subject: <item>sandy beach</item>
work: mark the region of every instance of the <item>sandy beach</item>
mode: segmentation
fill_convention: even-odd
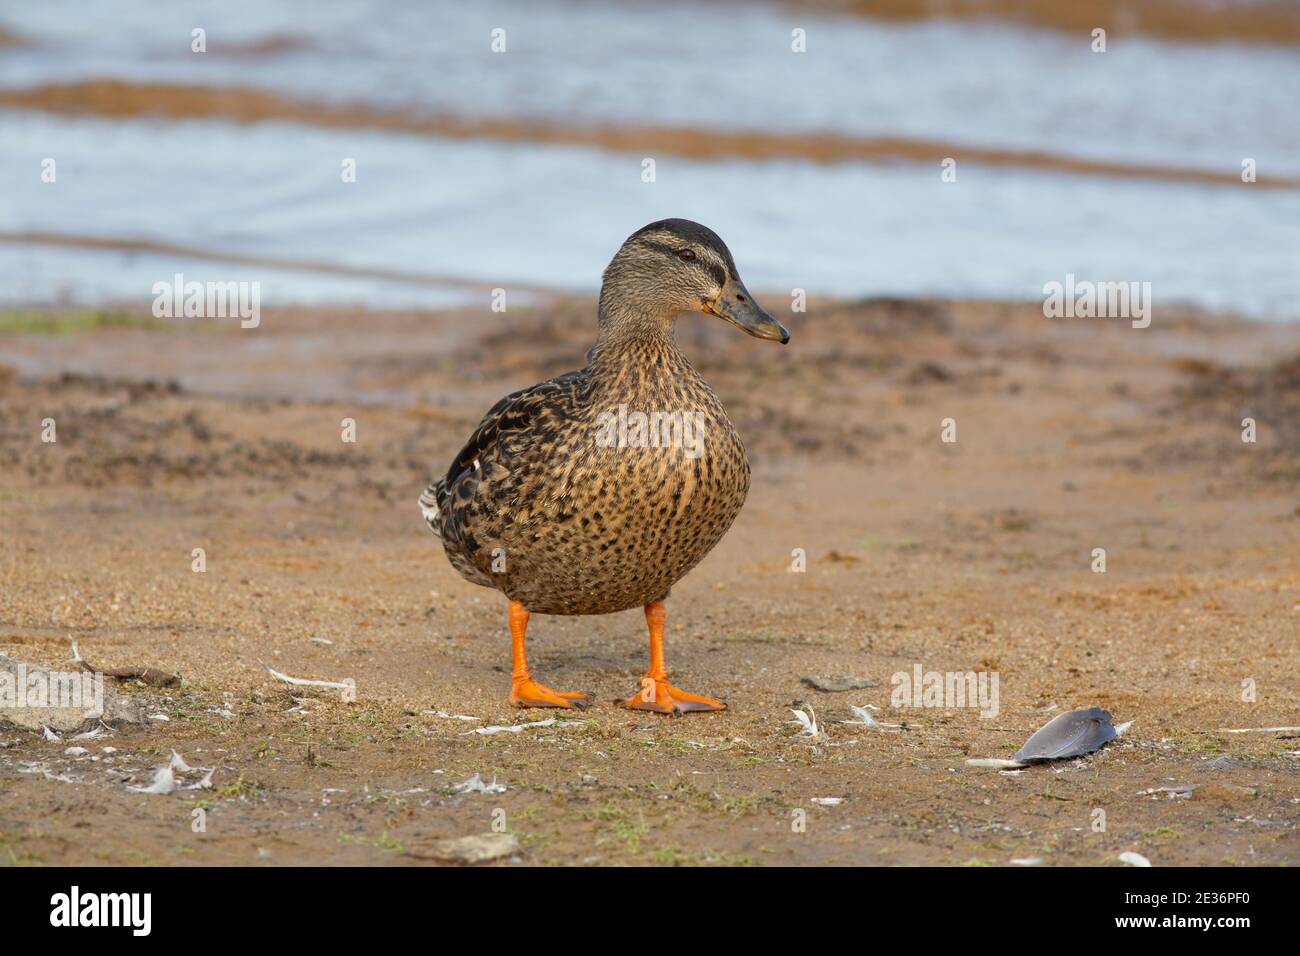
[[[530,640],[533,669],[555,685],[593,692],[596,704],[555,724],[486,735],[472,730],[558,716],[508,708],[509,651],[503,598],[460,580],[419,518],[416,497],[498,396],[579,365],[594,329],[594,302],[578,296],[505,312],[266,309],[255,335],[226,320],[157,321],[144,308],[9,311],[0,316],[0,654],[55,667],[71,658],[71,638],[98,668],[149,666],[181,677],[179,689],[118,682],[151,716],[67,754],[71,741],[0,730],[0,862],[47,864],[422,864],[434,840],[487,832],[500,808],[528,864],[818,864],[1117,865],[1120,852],[1137,851],[1157,864],[1278,865],[1300,862],[1296,732],[1228,732],[1294,725],[1300,706],[1295,637],[1300,616],[1300,327],[1166,307],[1147,330],[1104,319],[1045,319],[1038,304],[921,300],[810,301],[807,314],[778,313],[794,340],[778,349],[699,316],[679,323],[681,346],[726,405],[754,461],[751,499],[723,543],[675,589],[668,607],[668,659],[675,678],[728,700],[729,712],[667,719],[617,709],[611,699],[635,691],[646,653],[641,615],[534,619]],[[1011,773],[966,765],[967,758],[1006,758],[1056,712],[1101,705],[1131,729],[1094,755]],[[891,708],[891,675],[922,669],[1000,674],[998,714],[966,708]],[[215,768],[211,790],[139,794],[174,749],[193,767]],[[356,685],[356,698],[277,682],[267,671]],[[823,693],[800,680],[807,675],[855,675],[875,686]],[[815,712],[821,735],[800,738],[791,709]],[[853,704],[900,729],[851,725]],[[474,773],[504,793],[454,793]],[[191,832],[193,809],[206,810],[207,832]],[[1242,442],[1243,418],[1257,422],[1257,442]],[[41,442],[45,418],[57,422],[57,442]],[[345,418],[356,421],[356,443],[340,440]],[[206,571],[192,571],[193,548],[205,550]]]

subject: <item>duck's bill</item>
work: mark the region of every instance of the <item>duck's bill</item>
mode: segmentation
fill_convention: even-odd
[[[704,311],[728,321],[754,337],[787,343],[790,337],[789,332],[772,316],[757,304],[742,283],[737,280],[729,280],[718,297],[704,304]]]

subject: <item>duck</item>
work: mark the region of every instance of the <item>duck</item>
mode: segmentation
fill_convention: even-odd
[[[670,682],[664,655],[666,604],[671,589],[717,545],[740,513],[750,486],[750,465],[743,443],[718,398],[675,343],[676,320],[685,313],[702,313],[722,320],[758,339],[789,343],[790,332],[754,300],[739,276],[733,256],[718,234],[697,222],[675,218],[652,222],[628,236],[604,270],[597,308],[597,335],[582,368],[506,395],[488,411],[443,476],[430,483],[418,500],[424,521],[440,540],[450,564],[469,582],[500,591],[505,596],[512,651],[510,703],[518,707],[583,708],[591,702],[588,693],[552,689],[533,678],[527,663],[526,636],[530,615],[599,615],[643,607],[649,639],[649,664],[637,690],[618,702],[627,708],[668,715],[725,710],[723,700],[682,690]]]

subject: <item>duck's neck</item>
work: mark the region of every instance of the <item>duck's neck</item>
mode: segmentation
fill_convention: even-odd
[[[663,370],[670,366],[676,366],[682,357],[675,342],[675,316],[656,313],[639,308],[634,300],[612,293],[607,286],[601,292],[598,314],[598,337],[588,356],[592,368],[617,368],[635,364]]]

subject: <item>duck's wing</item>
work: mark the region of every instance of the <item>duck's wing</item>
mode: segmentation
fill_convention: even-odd
[[[422,515],[430,528],[450,546],[452,537],[460,540],[465,523],[472,515],[472,505],[481,480],[508,474],[514,461],[531,453],[539,465],[549,457],[546,446],[556,433],[560,424],[573,413],[586,381],[585,370],[579,370],[515,392],[498,401],[486,414],[443,477],[428,486],[419,498]]]

